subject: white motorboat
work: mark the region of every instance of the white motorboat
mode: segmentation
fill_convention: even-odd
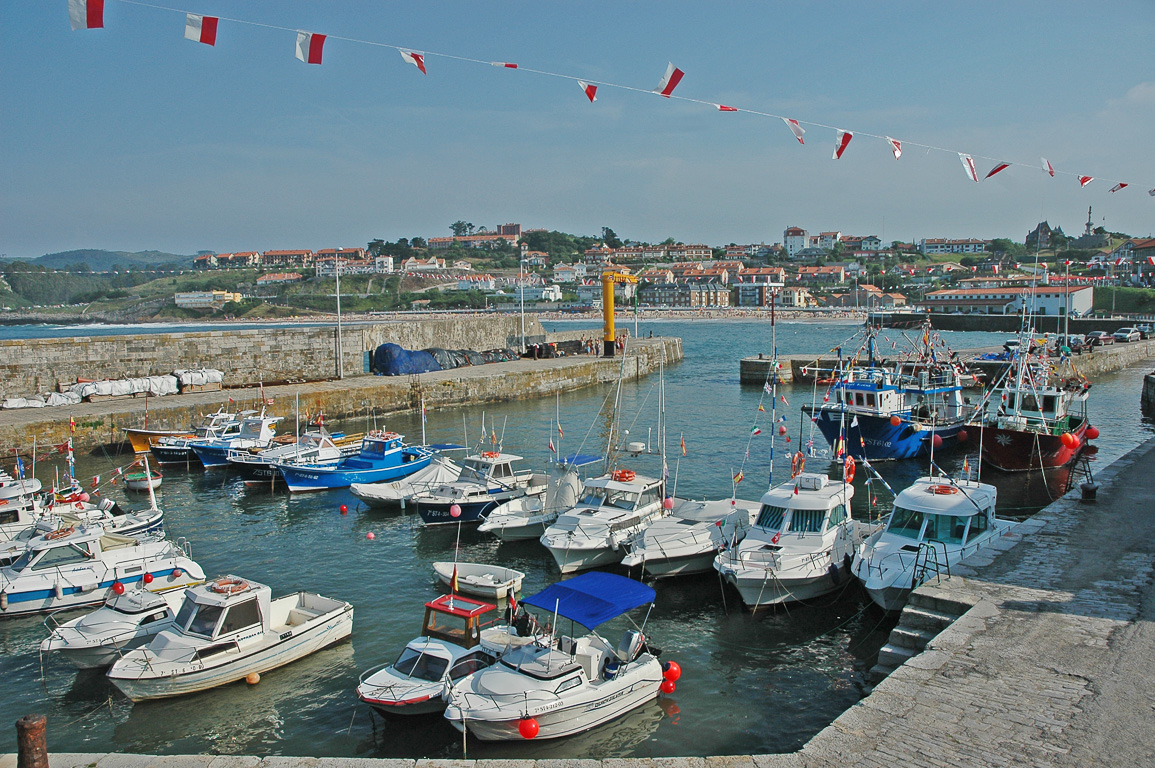
[[[465,730],[484,741],[563,737],[592,729],[656,699],[660,690],[674,691],[673,679],[663,682],[664,674],[676,680],[676,665],[670,664],[667,673],[639,630],[627,629],[616,648],[595,632],[597,626],[628,611],[652,603],[655,592],[648,586],[612,573],[592,572],[552,585],[544,591],[521,601],[551,615],[568,619],[591,630],[583,636],[548,636],[507,651],[496,664],[459,680],[449,690],[445,717],[457,730]]]
[[[567,573],[620,563],[625,553],[623,546],[626,541],[652,523],[669,513],[663,495],[664,483],[661,479],[636,475],[632,470],[619,470],[585,481],[582,497],[574,507],[560,514],[555,522],[548,527],[539,540],[550,552],[562,573]],[[671,499],[668,504],[671,509],[675,503]]]
[[[44,509],[37,506],[37,513],[26,520],[27,527],[7,540],[0,542],[0,567],[10,565],[23,554],[33,540],[58,530],[85,525],[99,525],[106,533],[139,538],[159,538],[163,536],[164,512],[156,507],[138,511],[126,510],[113,500],[105,498],[95,505],[88,500],[88,495],[69,494],[70,501],[61,501],[59,494],[50,508]]]
[[[61,624],[56,622],[56,613],[48,616],[44,623],[50,630],[50,636],[40,643],[41,653],[58,652],[79,669],[108,668],[124,653],[148,642],[159,632],[172,626],[178,609],[183,601],[183,590],[173,590],[159,594],[143,589],[133,589],[112,597],[94,611]]]
[[[139,582],[148,590],[158,592],[186,587],[204,580],[203,570],[189,556],[187,546],[164,540],[141,539],[105,532],[101,526],[93,524],[58,529],[33,538],[22,555],[10,565],[0,569],[0,615],[18,615],[100,604],[112,595],[126,590]]]
[[[887,611],[901,611],[912,588],[938,573],[944,574],[962,559],[988,546],[1017,523],[997,518],[995,512],[997,491],[994,486],[971,480],[954,481],[944,477],[922,477],[897,495],[888,523],[863,542],[853,560],[852,571],[862,583],[875,603]]]
[[[21,497],[30,497],[41,490],[42,486],[41,482],[35,478],[16,478],[0,468],[0,507],[5,506],[3,502],[10,502]],[[3,511],[0,511],[0,523],[2,523]]]
[[[193,442],[238,436],[241,428],[241,419],[257,412],[253,411],[245,411],[238,414],[226,413],[223,408],[214,413],[203,415],[201,424],[194,429],[192,435],[181,434],[169,436],[162,436],[149,441],[149,450],[156,462],[162,465],[179,464],[191,465],[199,463],[199,459],[190,447]]]
[[[545,493],[511,499],[493,509],[479,526],[478,531],[493,533],[504,541],[538,539],[556,519],[560,513],[573,507],[578,501],[582,487],[581,481],[575,469],[558,464],[551,471]]]
[[[425,525],[478,522],[500,504],[511,499],[527,496],[544,495],[548,485],[549,476],[529,470],[516,470],[513,465],[523,457],[499,451],[483,451],[463,458],[461,475],[458,479],[412,496],[411,500]],[[452,514],[455,507],[457,514]]]
[[[281,417],[266,416],[262,410],[261,415],[245,417],[241,422],[239,431],[234,435],[229,435],[190,442],[188,446],[206,469],[229,466],[228,456],[231,450],[265,449],[272,443],[275,437],[277,422],[281,421]]]
[[[512,568],[486,564],[443,561],[433,563],[434,572],[441,583],[454,589],[460,593],[497,600],[516,594],[520,591],[525,574]],[[456,585],[453,584],[456,574]]]
[[[412,474],[393,481],[372,483],[354,483],[350,485],[351,493],[372,508],[389,509],[402,507],[414,495],[431,491],[445,484],[457,481],[462,473],[462,465],[443,455],[435,454],[428,466]]]
[[[383,714],[413,715],[440,712],[446,707],[445,693],[453,683],[472,673],[489,666],[506,651],[531,641],[530,632],[521,638],[507,626],[489,626],[497,606],[457,595],[444,595],[426,604],[422,634],[408,643],[395,662],[373,668],[362,674],[356,690],[358,698]]]
[[[756,517],[760,507],[757,502],[738,499],[724,499],[712,501],[681,501],[671,511],[670,515],[655,522],[628,540],[624,545],[627,551],[621,564],[629,569],[640,565],[645,574],[658,578],[711,572],[716,554],[727,545],[732,546],[743,539]]]
[[[272,447],[247,449],[235,448],[228,450],[226,456],[230,467],[240,473],[246,486],[270,486],[284,482],[281,473],[274,465],[279,462],[290,463],[306,463],[319,465],[336,464],[340,459],[354,456],[360,452],[364,435],[331,434],[323,428],[302,433],[296,440],[292,435],[283,436],[287,441],[282,444],[279,436]]]
[[[724,580],[736,588],[745,604],[750,608],[809,599],[834,591],[843,584],[856,547],[867,534],[852,518],[850,508],[854,490],[849,482],[831,481],[828,475],[802,472],[792,479],[769,490],[761,499],[761,508],[753,526],[742,541],[716,555],[714,566]]]
[[[269,586],[228,576],[187,590],[173,627],[157,634],[148,645],[127,653],[112,666],[107,675],[113,684],[134,702],[192,693],[247,679],[248,675],[265,673],[350,637],[352,627],[353,607],[349,603],[302,591],[273,599]]]

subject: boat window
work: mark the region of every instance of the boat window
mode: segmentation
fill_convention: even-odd
[[[791,511],[791,516],[789,527],[790,532],[797,533],[817,533],[822,531],[822,524],[826,514],[826,510],[805,510],[795,509]]]
[[[456,661],[450,671],[450,679],[456,681],[487,667],[492,663],[492,658],[486,654],[479,652],[474,652],[462,657]]]
[[[16,560],[9,566],[12,570],[17,572],[27,567],[30,562],[37,553],[34,550],[28,549]]]
[[[66,546],[57,547],[46,551],[43,555],[33,566],[33,570],[41,570],[87,562],[91,558],[86,544],[82,545],[71,544]]]
[[[947,515],[929,515],[925,535],[925,539],[941,541],[947,543],[958,544],[962,543],[967,521],[966,517]]]
[[[167,619],[171,618],[171,614],[167,609],[157,611],[151,614],[140,621],[140,625],[143,626]]]
[[[7,511],[0,513],[0,524],[6,524],[17,523],[19,515],[17,510],[13,509],[14,510]]]
[[[781,528],[786,509],[768,504],[763,504],[756,523],[756,526],[768,529],[775,530]]]
[[[435,682],[441,680],[448,666],[447,660],[405,647],[394,666],[395,671],[400,675],[423,680]]]
[[[494,465],[493,476],[504,478],[513,476],[513,472],[509,464],[498,464]]]
[[[224,608],[220,606],[202,605],[198,605],[196,613],[193,617],[186,630],[188,633],[200,635],[206,637],[211,637]]]
[[[1056,398],[1052,395],[1046,395],[1043,399],[1043,410],[1049,412],[1055,412],[1055,404]]]
[[[221,627],[220,634],[225,634],[239,631],[252,626],[261,624],[260,616],[256,598],[229,607]]]
[[[847,517],[844,505],[840,504],[832,508],[828,523],[828,530],[836,527],[845,521]]]
[[[604,499],[606,494],[606,489],[597,487],[587,487],[583,496],[579,504],[585,506],[596,507],[600,506]]]
[[[638,502],[640,508],[655,504],[660,500],[660,491],[659,487],[655,486],[643,491]]]
[[[574,676],[562,681],[555,690],[555,693],[561,693],[581,685],[581,678],[578,676]]]
[[[1006,405],[1007,409],[1013,410],[1015,407],[1016,397],[1016,393],[1012,392],[1007,395]]]
[[[258,421],[251,422],[245,422],[240,431],[240,437],[249,438],[255,438],[260,436],[261,432],[262,423]]]
[[[987,531],[989,523],[987,510],[984,510],[971,518],[969,530],[966,537],[966,541],[971,541],[985,533]]]
[[[185,599],[178,612],[175,623],[178,628],[182,629],[186,629],[190,619],[196,611],[197,605],[192,599]]]
[[[924,517],[922,512],[895,506],[893,510],[887,531],[906,538],[918,539],[923,523]]]
[[[867,393],[865,397],[866,397],[866,405],[873,408],[875,405],[875,394],[871,393]]]
[[[635,492],[615,490],[610,490],[607,494],[605,501],[606,505],[626,510],[633,510],[637,501],[639,494]]]

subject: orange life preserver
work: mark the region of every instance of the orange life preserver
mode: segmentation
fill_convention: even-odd
[[[634,480],[637,474],[632,470],[614,470],[611,474],[611,479],[615,481],[624,482],[628,482]]]
[[[856,465],[853,456],[848,454],[844,464],[844,469],[845,475],[844,482],[848,484],[852,482],[855,475]]]
[[[930,491],[937,495],[946,495],[958,493],[958,490],[955,486],[939,484],[930,486]]]
[[[50,532],[44,535],[45,540],[55,540],[63,538],[74,532],[75,528],[73,525],[65,528],[61,528]]]
[[[483,458],[494,459],[499,457],[499,452],[491,451],[484,451],[480,454]]]
[[[792,456],[791,463],[791,475],[792,479],[805,470],[805,455],[799,450]]]
[[[241,592],[249,587],[248,583],[241,579],[233,577],[224,577],[216,580],[212,585],[212,590],[217,593],[229,595],[235,594]]]

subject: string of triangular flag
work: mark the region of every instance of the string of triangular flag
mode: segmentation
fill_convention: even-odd
[[[591,103],[596,102],[598,87],[654,94],[670,99],[711,106],[720,112],[748,114],[782,121],[801,145],[805,145],[806,126],[835,131],[835,143],[832,159],[841,159],[855,135],[884,141],[897,161],[906,147],[916,147],[930,151],[957,154],[968,178],[977,183],[990,178],[1013,166],[1036,168],[1035,164],[1003,160],[863,131],[852,131],[813,121],[802,120],[755,109],[737,107],[707,100],[675,95],[674,91],[686,74],[671,62],[655,89],[647,89],[604,81],[595,81],[567,74],[523,67],[513,62],[484,60],[465,56],[435,52],[424,52],[393,44],[325,34],[240,19],[205,15],[137,0],[117,0],[121,3],[185,14],[185,38],[215,47],[220,21],[286,31],[295,34],[295,57],[305,63],[318,65],[322,63],[325,44],[329,39],[396,50],[404,61],[415,66],[422,74],[427,74],[426,63],[429,57],[486,65],[564,79],[575,82]],[[106,0],[69,0],[68,7],[71,26],[74,30],[103,28]],[[1045,157],[1041,159],[1041,170],[1052,178],[1059,174],[1076,177],[1081,187],[1087,187],[1096,177],[1068,171],[1058,171]],[[976,158],[994,161],[995,165],[981,179],[975,163]],[[1130,186],[1128,182],[1116,181],[1109,191],[1114,194]],[[1148,193],[1155,198],[1155,186]]]

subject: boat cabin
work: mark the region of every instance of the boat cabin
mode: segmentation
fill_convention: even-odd
[[[423,636],[443,640],[468,649],[480,644],[483,625],[491,622],[482,620],[486,614],[496,610],[496,605],[452,594],[442,596],[425,604],[426,611],[422,632]]]
[[[853,486],[837,481],[831,482],[828,475],[803,472],[796,477],[794,483],[775,487],[763,495],[759,512],[753,527],[778,535],[780,541],[791,534],[797,536],[823,535],[836,529],[850,519],[849,504],[854,492]],[[775,553],[782,549],[782,544],[772,541],[764,544],[764,550]]]
[[[280,417],[256,417],[244,419],[241,423],[239,431],[235,436],[242,441],[252,440],[266,443],[271,441],[275,436],[275,423],[280,421]]]
[[[491,479],[513,482],[517,480],[517,474],[513,468],[512,463],[520,460],[524,457],[497,451],[485,451],[466,457],[462,462],[462,470],[458,481],[486,483]]]
[[[969,481],[952,484],[941,478],[922,478],[913,485],[901,492],[896,499],[885,533],[910,542],[903,542],[902,549],[917,553],[920,542],[931,541],[956,546],[963,546],[990,532],[995,514],[995,492],[991,486]]]
[[[246,641],[262,638],[272,624],[270,610],[271,591],[269,586],[229,576],[186,590],[184,600],[177,614],[172,631],[209,642],[196,650],[196,658],[203,659],[235,649]],[[296,623],[303,623],[311,617],[300,617]],[[291,615],[286,624],[291,627],[294,623]]]
[[[59,569],[65,571],[81,568],[87,570],[90,564],[100,560],[101,553],[118,549],[140,546],[141,542],[136,538],[107,533],[98,525],[78,527],[69,527],[47,532],[32,541],[22,555],[8,567],[13,573],[26,572],[49,572]],[[131,576],[133,572],[142,573],[145,567],[141,562],[124,569],[122,576]]]
[[[1080,383],[1069,387],[1059,388],[1048,386],[1019,388],[1013,385],[1005,387],[1001,398],[994,399],[996,420],[1011,421],[1029,428],[1039,428],[1059,434],[1070,430],[1072,418],[1071,407],[1074,402],[1085,403],[1087,392]],[[1077,422],[1083,418],[1082,413],[1073,415]]]
[[[383,431],[374,431],[366,434],[362,442],[360,457],[370,461],[381,461],[388,453],[402,449],[403,436],[398,433]]]
[[[616,470],[609,474],[587,480],[584,484],[582,494],[577,505],[598,509],[616,508],[626,511],[639,510],[661,501],[663,497],[663,484],[660,479],[644,477],[627,470]]]

